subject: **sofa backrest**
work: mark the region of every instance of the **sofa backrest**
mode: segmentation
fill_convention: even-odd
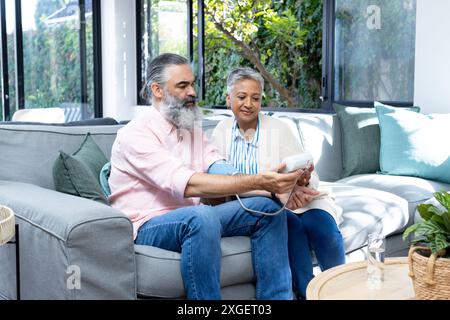
[[[313,155],[315,163],[315,168],[321,180],[326,181],[333,182],[340,179],[342,175],[342,161],[341,138],[341,129],[338,117],[334,114],[325,114],[299,113],[289,117],[296,121],[303,147]]]
[[[336,114],[301,113],[299,112],[274,112],[261,111],[265,113],[284,121],[290,127],[294,134],[300,141],[304,148],[310,152],[314,158],[316,171],[319,175],[321,180],[332,182],[341,178],[342,172],[341,132],[339,119]],[[219,121],[232,116],[231,110],[215,110],[213,114],[208,116],[209,121],[203,123],[203,129],[210,135],[214,127]]]
[[[0,180],[7,180],[30,183],[54,190],[52,168],[60,150],[70,154],[76,151],[82,142],[87,132],[90,132],[94,140],[100,147],[109,160],[112,146],[117,132],[124,125],[90,126],[57,126],[0,124]],[[272,115],[281,119],[289,125],[301,142],[304,148],[314,155],[316,169],[322,181],[335,181],[340,178],[342,170],[340,130],[339,121],[336,115],[304,113],[280,113]],[[209,135],[221,117],[211,120],[205,120],[202,127]]]
[[[111,150],[112,145],[115,139],[117,130],[122,127],[121,125],[103,126],[66,126],[20,125],[13,125],[0,125],[0,180],[5,180],[23,182],[34,184],[45,188],[54,189],[52,169],[60,150],[70,154],[76,151],[81,144],[87,132],[90,132],[93,138],[102,150],[107,158],[110,158]]]

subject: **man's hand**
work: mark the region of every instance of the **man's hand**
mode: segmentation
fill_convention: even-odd
[[[277,196],[283,204],[287,202],[286,207],[289,209],[294,210],[305,206],[313,200],[319,193],[318,191],[311,188],[296,185],[291,197],[288,202],[289,193],[279,194]]]
[[[265,190],[274,193],[280,194],[290,192],[303,172],[303,170],[297,170],[290,173],[277,173],[284,169],[286,165],[285,163],[278,165],[277,172],[269,171],[258,173],[260,185],[259,189]]]

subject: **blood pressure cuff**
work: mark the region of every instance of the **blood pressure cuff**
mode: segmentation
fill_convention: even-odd
[[[224,160],[219,160],[215,162],[208,168],[208,169],[207,173],[212,174],[228,175],[232,175],[240,172],[232,165],[228,162]]]

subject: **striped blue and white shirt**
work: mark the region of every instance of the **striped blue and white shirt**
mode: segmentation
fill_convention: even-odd
[[[251,141],[246,141],[244,137],[241,133],[238,126],[236,120],[234,120],[232,128],[231,136],[231,140],[229,154],[229,161],[240,173],[249,174],[258,174],[258,154],[259,132],[259,116],[258,118],[257,127],[252,139]]]

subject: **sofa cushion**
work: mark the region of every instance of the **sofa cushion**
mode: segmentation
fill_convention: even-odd
[[[352,107],[334,104],[334,108],[340,121],[341,127],[342,151],[342,160],[343,168],[342,177],[345,177],[357,174],[366,173],[376,173],[380,168],[379,160],[380,156],[380,129],[379,122],[375,108],[366,108]],[[412,107],[411,110],[419,111],[419,107]]]
[[[435,180],[447,183],[450,183],[450,138],[450,114],[438,114],[426,115],[405,110],[401,110],[384,105],[378,104],[376,108],[380,124],[381,134],[380,161],[381,172],[387,174],[422,177],[422,178]]]
[[[92,137],[88,131],[84,140],[81,144],[78,150],[73,153],[73,157],[75,157],[86,164],[98,181],[100,173],[103,167],[108,161],[103,152],[95,142]]]
[[[73,156],[67,154],[61,151],[59,156],[55,162],[53,171],[55,186],[55,190],[60,192],[101,202],[101,203],[108,204],[108,203],[96,178],[92,173],[86,163]]]
[[[322,114],[304,114],[300,113],[297,115],[292,115],[292,118],[297,122],[300,138],[304,148],[310,152],[313,156],[315,165],[315,169],[322,181],[336,181],[341,177],[342,173],[341,151],[340,128],[339,121],[336,115]]]
[[[365,174],[361,175],[356,175],[337,181],[340,183],[356,186],[386,191],[406,199],[408,203],[410,218],[409,224],[412,223],[416,206],[432,197],[433,192],[445,190],[450,190],[450,184],[447,184],[415,177],[374,174]]]
[[[111,162],[109,161],[103,166],[101,170],[99,180],[100,178],[100,185],[102,189],[102,191],[106,198],[108,198],[111,194],[111,192],[109,184],[109,179],[111,171]]]
[[[137,291],[138,295],[146,297],[175,298],[181,298],[185,297],[185,292],[181,276],[180,265],[180,253],[169,251],[155,247],[135,244],[137,277]],[[254,277],[252,264],[250,239],[247,237],[227,237],[222,239],[221,243],[222,255],[221,278],[221,286],[225,287],[252,282]]]
[[[368,234],[380,228],[382,233],[386,236],[403,231],[407,224],[409,219],[408,212],[408,204],[406,200],[389,192],[368,188],[356,187],[351,185],[339,183],[322,183],[322,187],[329,188],[336,198],[336,204],[342,207],[343,211],[342,217],[343,221],[339,226],[343,237],[346,253],[352,252],[366,245]]]
[[[53,169],[53,173],[55,189],[57,191],[97,201],[107,204],[108,202],[101,188],[99,180],[101,171],[103,167],[108,161],[103,153],[93,140],[89,132],[78,150],[71,155],[61,151],[55,162]]]
[[[334,108],[339,118],[341,124],[342,154],[343,169],[342,176],[345,177],[361,173],[376,173],[379,169],[379,159],[380,134],[377,116],[373,108],[364,108],[352,107],[335,104]]]
[[[54,189],[53,173],[52,172],[54,163],[58,155],[59,150],[63,150],[67,153],[70,154],[77,150],[84,139],[87,132],[89,132],[106,157],[110,158],[111,148],[115,139],[117,130],[123,126],[118,125],[110,126],[84,126],[80,127],[72,126],[67,127],[59,126],[19,125],[0,125],[0,144],[1,148],[0,155],[0,180],[6,180],[31,183],[45,188]]]

